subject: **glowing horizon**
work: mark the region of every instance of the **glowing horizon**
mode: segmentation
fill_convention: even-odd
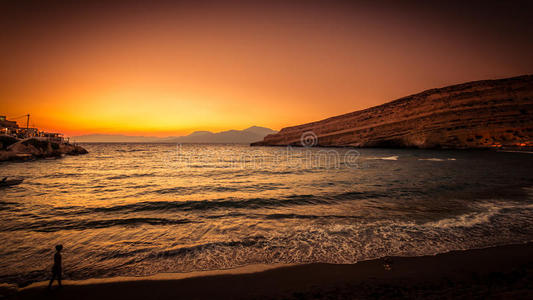
[[[530,29],[526,4],[486,4],[484,9],[460,10],[466,4],[448,2],[428,7],[415,3],[399,5],[392,1],[375,4],[311,1],[304,3],[286,1],[267,4],[230,2],[158,2],[154,4],[85,4],[52,5],[31,1],[27,4],[4,3],[1,15],[3,19],[0,54],[2,65],[0,77],[5,87],[0,91],[0,114],[10,117],[31,113],[31,125],[47,131],[62,132],[70,136],[94,133],[155,136],[185,135],[196,130],[220,131],[261,125],[276,130],[370,107],[428,89],[475,80],[502,78],[531,73],[533,65],[530,55],[533,51],[533,42],[526,38]],[[22,127],[26,121],[17,120]]]

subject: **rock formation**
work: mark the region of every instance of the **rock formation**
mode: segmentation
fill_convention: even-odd
[[[254,146],[280,146],[284,145],[307,146],[394,147],[439,148],[464,149],[468,148],[533,147],[533,74],[505,79],[478,81],[429,90],[367,109],[329,118],[324,120],[291,127],[283,128],[279,133],[266,136],[263,141],[250,144]]]
[[[5,136],[0,139],[1,144],[0,147],[0,161],[15,160],[21,160],[41,158],[52,157],[58,157],[64,155],[75,155],[88,153],[86,149],[76,145],[65,143],[61,143],[33,138],[22,140],[6,137]]]

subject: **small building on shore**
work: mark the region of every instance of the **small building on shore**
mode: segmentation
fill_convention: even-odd
[[[7,120],[6,116],[0,116],[0,127],[5,128],[18,128],[16,121],[11,121]]]
[[[11,121],[7,120],[6,116],[0,116],[0,133],[6,135],[13,136],[19,128],[17,123],[15,122],[17,121]]]
[[[41,131],[37,128],[25,128],[19,127],[16,121],[11,121],[7,120],[6,116],[0,116],[0,134],[12,137],[19,139],[33,138],[37,138],[42,140],[46,140],[58,143],[62,143],[66,141],[65,140],[63,134],[59,133],[53,133]]]
[[[54,142],[61,143],[65,141],[64,136],[62,133],[57,133],[41,132],[41,134],[39,138],[48,140]]]

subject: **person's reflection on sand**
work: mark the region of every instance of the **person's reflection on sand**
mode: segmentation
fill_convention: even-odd
[[[54,256],[54,264],[52,268],[52,277],[47,288],[50,289],[55,278],[56,279],[57,279],[59,288],[60,287],[62,287],[61,279],[62,271],[62,260],[61,253],[60,253],[63,247],[62,245],[56,245],[55,250],[56,248],[56,252]]]

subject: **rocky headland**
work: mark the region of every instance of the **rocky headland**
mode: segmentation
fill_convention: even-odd
[[[252,143],[251,146],[341,146],[364,147],[400,147],[466,149],[485,148],[533,148],[533,74],[505,79],[478,81],[429,90],[392,101],[378,106],[333,117],[319,121],[291,127],[283,128],[280,132],[266,136],[263,141]]]
[[[51,157],[59,157],[65,155],[76,155],[88,153],[87,150],[80,146],[67,143],[50,141],[37,138],[30,138],[22,140],[7,136],[0,136],[0,161],[5,161],[28,160]]]

